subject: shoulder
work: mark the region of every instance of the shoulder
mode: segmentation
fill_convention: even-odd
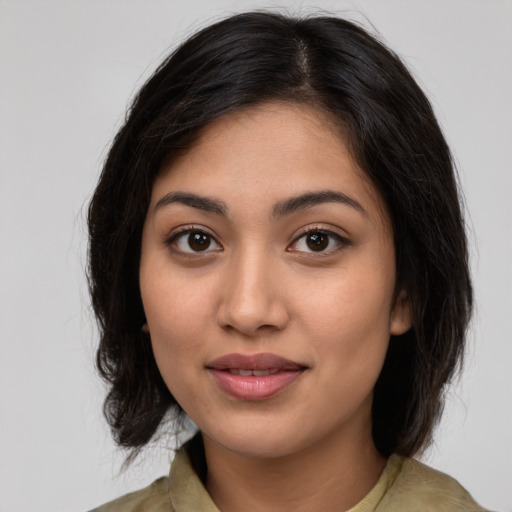
[[[191,457],[195,456],[204,459],[204,455],[202,451],[202,441],[200,436],[195,436],[181,447],[176,454],[171,465],[169,476],[160,478],[147,487],[114,500],[89,512],[174,512],[176,508],[192,512],[219,512],[211,500],[192,464]]]
[[[414,459],[400,457],[395,455],[392,462],[400,467],[389,489],[377,510],[384,512],[388,510],[405,510],[412,512],[486,512],[459,483],[453,478]]]
[[[142,489],[125,495],[90,511],[91,512],[173,512],[173,510],[169,496],[169,477],[161,477],[148,486]]]

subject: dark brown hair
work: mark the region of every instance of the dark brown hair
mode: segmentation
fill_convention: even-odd
[[[413,326],[405,335],[391,338],[387,357],[374,391],[373,434],[376,447],[385,456],[395,453],[410,456],[428,444],[442,407],[444,385],[451,380],[462,356],[472,301],[464,223],[451,154],[427,98],[398,57],[383,44],[354,23],[334,17],[293,18],[268,12],[255,12],[231,16],[196,33],[165,60],[138,93],[111,148],[89,208],[89,281],[93,307],[99,324],[101,338],[97,354],[97,367],[109,386],[104,411],[117,443],[137,451],[151,439],[167,412],[172,409],[181,410],[161,378],[154,359],[149,336],[140,331],[145,320],[138,281],[142,229],[154,181],[163,163],[192,145],[206,125],[229,112],[272,100],[291,101],[324,110],[341,125],[355,159],[385,200],[392,221],[397,257],[397,276],[412,305]]]

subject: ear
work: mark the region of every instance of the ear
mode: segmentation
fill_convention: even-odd
[[[410,301],[405,290],[401,289],[396,297],[394,306],[391,313],[390,326],[390,334],[395,335],[401,335],[408,331],[412,325],[412,317]]]
[[[146,321],[142,326],[141,329],[142,332],[148,334],[149,332],[149,327]]]

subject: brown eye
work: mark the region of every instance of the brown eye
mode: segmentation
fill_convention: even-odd
[[[287,249],[293,252],[312,253],[318,253],[331,254],[344,247],[350,245],[350,241],[331,231],[315,229],[305,233],[294,241],[295,242]]]
[[[197,232],[195,233],[189,233],[187,242],[190,248],[194,251],[198,251],[198,252],[206,250],[210,246],[211,242],[211,237],[204,233]]]
[[[329,244],[329,235],[322,233],[311,233],[306,236],[306,243],[307,247],[313,251],[322,251],[326,249]]]
[[[171,237],[167,242],[167,244],[179,252],[191,254],[198,253],[208,253],[221,250],[222,248],[211,235],[204,231],[192,230],[187,230]]]

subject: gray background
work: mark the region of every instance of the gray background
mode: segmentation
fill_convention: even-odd
[[[100,412],[104,388],[92,371],[96,336],[84,278],[86,237],[84,223],[85,208],[115,129],[119,127],[129,98],[172,46],[193,30],[228,13],[269,5],[290,6],[293,12],[307,12],[313,6],[347,16],[377,30],[406,61],[431,98],[460,167],[470,218],[470,239],[477,303],[464,378],[450,390],[445,415],[433,446],[423,457],[428,463],[456,477],[484,506],[501,511],[512,511],[512,328],[512,226],[512,174],[511,170],[512,113],[512,2],[491,0],[400,1],[394,0],[290,2],[130,0],[90,1],[0,0],[0,512],[83,510],[146,484],[167,471],[169,455],[162,446],[155,446],[146,457],[126,473],[118,475],[121,456],[112,443]]]

